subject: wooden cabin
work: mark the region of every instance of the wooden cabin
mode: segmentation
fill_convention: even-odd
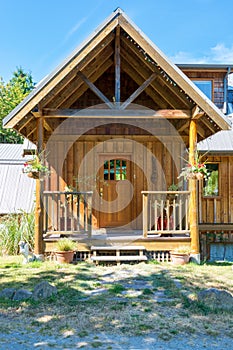
[[[146,250],[147,255],[160,260],[169,259],[169,251],[173,248],[182,245],[190,246],[196,260],[200,260],[198,189],[201,185],[196,180],[182,181],[177,179],[189,149],[189,161],[193,160],[199,142],[222,130],[229,130],[230,124],[223,111],[226,76],[229,72],[226,67],[201,71],[194,67],[174,65],[127,16],[121,9],[116,9],[84,43],[53,72],[39,83],[32,93],[5,118],[4,123],[5,127],[14,128],[24,136],[37,145],[38,153],[46,154],[46,161],[50,169],[50,176],[36,181],[36,204],[35,253],[50,252],[55,241],[66,234],[79,241],[80,256],[87,256],[101,248],[123,245],[131,251],[136,246]],[[211,96],[207,97],[197,85],[206,80],[211,80]],[[202,210],[202,219],[206,214],[206,209]]]

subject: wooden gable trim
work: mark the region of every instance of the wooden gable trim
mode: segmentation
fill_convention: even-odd
[[[187,98],[183,98],[181,93],[176,88],[171,90],[169,86],[170,84],[166,80],[162,80],[159,72],[157,69],[158,74],[156,79],[150,84],[156,94],[160,96],[158,100],[161,105],[161,99],[166,102],[164,106],[165,108],[169,106],[175,109],[177,108],[177,104],[182,103],[186,108],[191,108],[190,102]],[[137,55],[129,55],[126,51],[126,49],[123,49],[121,55],[124,60],[124,64],[122,64],[122,69],[130,63],[132,72],[134,70],[135,74],[131,78],[136,81],[137,78],[140,74],[146,80],[150,74],[155,71],[155,67],[148,64],[146,60],[142,61]],[[160,82],[163,86],[163,89],[161,89]],[[155,98],[151,97],[156,101],[156,95]]]
[[[88,85],[84,84],[79,77],[79,80],[76,81],[76,89],[72,92],[69,95],[62,103],[57,106],[57,107],[62,109],[65,108],[65,109],[70,107],[79,97],[83,95],[88,88]],[[92,71],[88,78],[95,82],[112,64],[112,60],[109,59],[103,63],[98,70],[96,70]]]
[[[50,92],[51,92],[54,87],[63,79],[69,74],[71,70],[75,68],[86,56],[89,52],[95,48],[107,35],[111,33],[118,23],[118,17],[108,23],[108,25],[91,40],[88,43],[84,48],[83,47],[79,53],[74,57],[63,67],[59,71],[50,81],[37,92],[35,96],[33,96],[33,92],[27,97],[32,99],[25,104],[24,100],[17,108],[20,108],[20,105],[23,105],[21,109],[11,118],[5,122],[4,126],[8,128],[12,128],[26,115]],[[9,117],[14,114],[14,110],[13,110]]]
[[[96,69],[96,65],[101,59],[102,63],[110,57],[113,53],[113,49],[108,45],[113,41],[114,37],[114,33],[110,33],[107,37],[88,54],[78,65],[75,69],[74,69],[63,79],[52,89],[52,91],[45,96],[42,101],[42,106],[45,107],[54,99],[58,93],[64,96],[64,91],[68,86],[68,84],[74,85],[73,84],[77,76],[78,70],[82,70],[86,69],[88,70]],[[100,56],[100,59],[97,57]]]
[[[137,57],[140,62],[142,66],[142,63],[144,65],[151,70],[154,71],[155,67],[152,63],[145,59],[144,55],[140,52],[134,44],[129,40],[123,36],[122,41],[127,48],[128,51],[129,49],[132,53],[132,55],[129,55],[129,59],[133,59],[134,60],[134,64],[135,66],[136,59]],[[188,108],[190,108],[190,101],[180,92],[180,88],[177,86],[173,86],[172,89],[172,94],[174,94],[176,98]],[[171,88],[170,87],[170,82],[165,79],[162,82],[164,86]],[[162,76],[161,78],[158,74],[158,79],[156,80],[162,80]],[[159,94],[162,94],[161,90]],[[174,98],[171,99],[174,100]]]
[[[182,88],[184,92],[192,98],[196,104],[200,106],[203,110],[207,114],[218,124],[220,128],[228,130],[230,127],[224,116],[216,106],[209,99],[208,102],[205,95],[200,91],[196,87],[180,69],[169,61],[161,51],[152,43],[150,39],[146,38],[139,29],[137,29],[131,24],[129,19],[122,15],[119,18],[119,24],[141,47],[170,77]]]
[[[122,58],[122,66],[124,66],[124,69],[123,69],[126,74],[140,86],[145,80],[148,76],[147,72],[143,72],[143,76],[141,71],[139,75],[139,73],[131,64],[130,65],[126,59],[127,58]],[[166,107],[167,109],[167,104],[162,97],[156,95],[155,92],[154,88],[150,84],[145,90],[148,96],[150,96],[153,101],[157,104],[160,104],[161,108],[165,109]]]
[[[216,106],[210,101],[196,87],[179,68],[170,62],[169,62],[166,56],[136,27],[119,9],[109,17],[96,33],[94,33],[85,44],[78,50],[57,70],[44,81],[19,105],[4,120],[4,126],[9,127],[13,127],[33,109],[44,98],[64,79],[69,75],[73,69],[79,69],[78,66],[85,58],[93,50],[109,35],[110,35],[117,26],[120,26],[133,39],[158,66],[179,86],[184,93],[188,96],[217,124],[214,130],[214,133],[218,128],[229,129],[230,127],[224,116]]]

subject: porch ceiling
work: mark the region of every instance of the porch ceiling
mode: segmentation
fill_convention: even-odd
[[[189,130],[189,123],[191,118],[198,118],[198,136],[200,140],[209,136],[222,129],[228,129],[228,125],[223,115],[212,102],[207,99],[179,69],[171,63],[167,59],[124,14],[121,10],[117,10],[84,44],[53,73],[45,80],[40,83],[37,87],[4,121],[5,127],[13,127],[25,136],[35,142],[37,138],[37,118],[44,116],[45,139],[49,137],[60,123],[66,118],[74,118],[74,110],[78,111],[104,103],[110,117],[119,116],[124,117],[123,109],[131,108],[131,103],[148,108],[152,111],[150,117],[159,118],[167,118],[183,137],[187,137]]]

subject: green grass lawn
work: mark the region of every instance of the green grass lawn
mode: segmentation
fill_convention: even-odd
[[[7,288],[22,288],[32,291],[35,285],[43,280],[47,281],[57,288],[58,294],[46,300],[36,302],[31,300],[20,302],[6,300],[0,298],[0,313],[5,317],[0,319],[0,332],[10,332],[12,328],[16,329],[24,327],[31,331],[38,331],[44,334],[76,334],[84,337],[96,331],[113,332],[119,334],[140,335],[152,332],[157,334],[162,340],[170,339],[178,334],[189,334],[200,333],[216,336],[224,332],[225,335],[232,336],[233,317],[232,312],[219,310],[215,308],[210,309],[195,299],[197,292],[203,289],[213,287],[227,290],[233,294],[232,269],[229,264],[220,265],[199,265],[190,264],[182,266],[174,266],[168,263],[161,264],[145,263],[130,265],[110,266],[106,267],[85,263],[59,265],[49,260],[43,263],[36,262],[23,265],[21,256],[0,258],[0,273],[1,281],[0,290]],[[186,297],[184,291],[194,296],[192,302]]]

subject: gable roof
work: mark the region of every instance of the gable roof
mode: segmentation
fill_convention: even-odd
[[[229,122],[222,112],[216,107],[214,103],[207,98],[183,72],[164,55],[161,51],[127,16],[122,10],[118,8],[59,66],[53,72],[40,82],[32,92],[4,119],[3,124],[6,127],[13,127],[29,138],[25,125],[29,123],[36,123],[36,118],[34,112],[38,111],[38,105],[42,105],[43,108],[72,108],[75,102],[72,88],[64,101],[64,89],[70,86],[76,89],[76,94],[79,98],[86,90],[82,87],[81,83],[76,87],[78,80],[82,80],[77,72],[84,72],[90,75],[90,80],[95,82],[105,73],[109,71],[114,60],[114,56],[113,41],[115,38],[116,27],[120,27],[122,44],[121,59],[122,63],[121,68],[139,86],[153,74],[156,78],[146,90],[147,93],[153,101],[155,107],[152,109],[170,109],[189,110],[191,115],[196,106],[204,115],[199,120],[198,131],[202,139],[220,130],[225,130],[229,129]],[[187,127],[187,121],[182,124],[181,129]],[[48,125],[48,130],[52,128]],[[167,97],[163,92],[166,91]]]
[[[197,147],[199,152],[210,154],[226,154],[233,153],[233,130],[222,130],[215,134],[200,142],[199,142]]]

